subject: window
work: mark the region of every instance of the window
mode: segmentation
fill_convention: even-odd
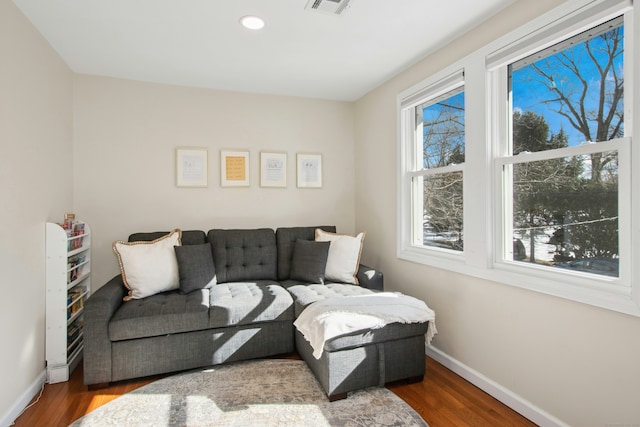
[[[415,149],[422,154],[418,172],[413,178],[416,189],[416,215],[421,219],[415,243],[459,251],[463,251],[463,171],[465,151],[464,102],[464,93],[461,87],[448,92],[442,96],[415,107],[417,122],[416,142],[420,145]]]
[[[417,248],[426,248],[456,252],[463,252],[463,179],[465,155],[465,110],[462,72],[457,72],[444,79],[427,86],[405,101],[401,111],[406,124],[408,167],[403,185],[410,196],[410,208],[407,213],[410,223],[410,235],[409,244]]]
[[[631,82],[633,74],[625,42],[631,39],[629,26],[624,24],[631,15],[629,3],[605,0],[568,15],[487,57],[490,81],[493,151],[494,202],[493,265],[499,275],[508,272],[531,277],[522,281],[527,288],[555,294],[595,305],[628,309],[640,316],[640,299],[632,279],[632,218],[631,193],[632,171],[631,150],[632,142],[631,127],[631,93],[625,90],[625,75]]]
[[[630,237],[640,235],[640,199],[632,198],[632,188],[640,188],[640,162],[640,150],[632,150],[632,130],[640,127],[640,117],[634,110],[632,84],[639,71],[633,69],[634,56],[640,54],[640,44],[633,43],[633,4],[628,0],[574,0],[561,6],[465,57],[399,95],[398,258],[639,316],[640,312],[640,239]]]
[[[624,28],[622,17],[618,17],[507,65],[507,95],[510,100],[508,135],[501,147],[496,163],[503,185],[503,260],[515,260],[547,267],[607,276],[618,277],[620,257],[619,166],[619,152],[630,142],[624,139]],[[512,241],[523,247],[525,254],[515,253],[506,241]]]

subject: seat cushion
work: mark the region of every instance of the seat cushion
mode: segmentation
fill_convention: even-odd
[[[124,340],[186,332],[208,328],[209,320],[209,289],[202,289],[188,294],[183,294],[178,291],[165,292],[141,299],[124,302],[116,312],[109,323],[109,336],[112,341]]]
[[[210,289],[210,305],[209,326],[214,328],[272,321],[278,321],[293,320],[293,300],[290,294],[282,287],[273,281],[259,281],[257,282],[240,282],[224,283],[216,285]]]
[[[287,286],[287,290],[293,297],[295,308],[295,317],[297,318],[306,306],[314,302],[331,297],[347,296],[352,295],[362,295],[374,293],[372,290],[358,286],[349,284],[331,283],[326,284],[296,285]]]
[[[354,348],[366,345],[402,339],[419,335],[423,335],[427,333],[428,322],[421,323],[390,323],[379,329],[371,329],[340,336],[327,341],[324,346],[324,350],[329,352]],[[295,314],[296,319],[307,306],[315,302],[329,298],[344,296],[374,294],[374,291],[356,285],[333,283],[325,285],[291,285],[287,289],[294,299]],[[305,340],[300,334],[295,338]]]
[[[420,323],[390,323],[381,328],[358,331],[331,339],[325,342],[324,350],[328,352],[356,348],[361,346],[397,340],[427,334],[428,322]],[[295,315],[296,319],[307,306],[315,302],[334,297],[373,294],[377,292],[355,285],[335,283],[330,283],[325,285],[314,284],[310,285],[291,285],[286,289],[294,298]],[[297,334],[296,339],[306,340],[301,334]]]

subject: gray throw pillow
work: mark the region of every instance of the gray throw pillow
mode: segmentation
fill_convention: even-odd
[[[181,292],[186,294],[215,284],[215,270],[211,247],[209,244],[200,244],[198,245],[190,245],[174,246],[178,265],[180,290]]]
[[[307,283],[324,283],[324,278],[326,265],[330,242],[320,242],[297,239],[294,248],[290,276],[291,279],[301,281]]]

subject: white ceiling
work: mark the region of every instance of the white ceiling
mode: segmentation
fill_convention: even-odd
[[[306,0],[13,0],[62,57],[74,72],[152,82],[247,92],[277,94],[347,101],[355,100],[437,48],[480,23],[516,0],[352,0],[348,9],[339,17],[305,9]],[[262,31],[247,30],[238,24],[243,15],[258,15],[267,22]]]

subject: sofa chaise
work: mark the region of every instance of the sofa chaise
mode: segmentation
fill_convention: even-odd
[[[379,272],[360,264],[351,284],[317,276],[319,267],[324,270],[329,244],[323,247],[313,243],[318,228],[329,234],[336,232],[334,226],[236,230],[182,231],[180,237],[180,252],[176,251],[180,272],[180,287],[183,283],[183,272],[201,269],[200,264],[211,265],[215,278],[205,286],[194,289],[174,289],[139,298],[132,297],[132,290],[124,284],[134,275],[124,270],[92,294],[84,305],[84,383],[91,388],[103,387],[112,382],[244,360],[298,352],[311,368],[330,400],[346,397],[347,392],[392,381],[406,379],[420,381],[424,374],[424,337],[428,323],[391,324],[374,331],[361,331],[328,341],[321,359],[314,358],[308,342],[296,330],[292,323],[307,306],[328,297],[371,294],[383,290],[383,275]],[[171,232],[133,233],[124,245],[152,244],[165,238]],[[309,258],[320,252],[320,261]]]

